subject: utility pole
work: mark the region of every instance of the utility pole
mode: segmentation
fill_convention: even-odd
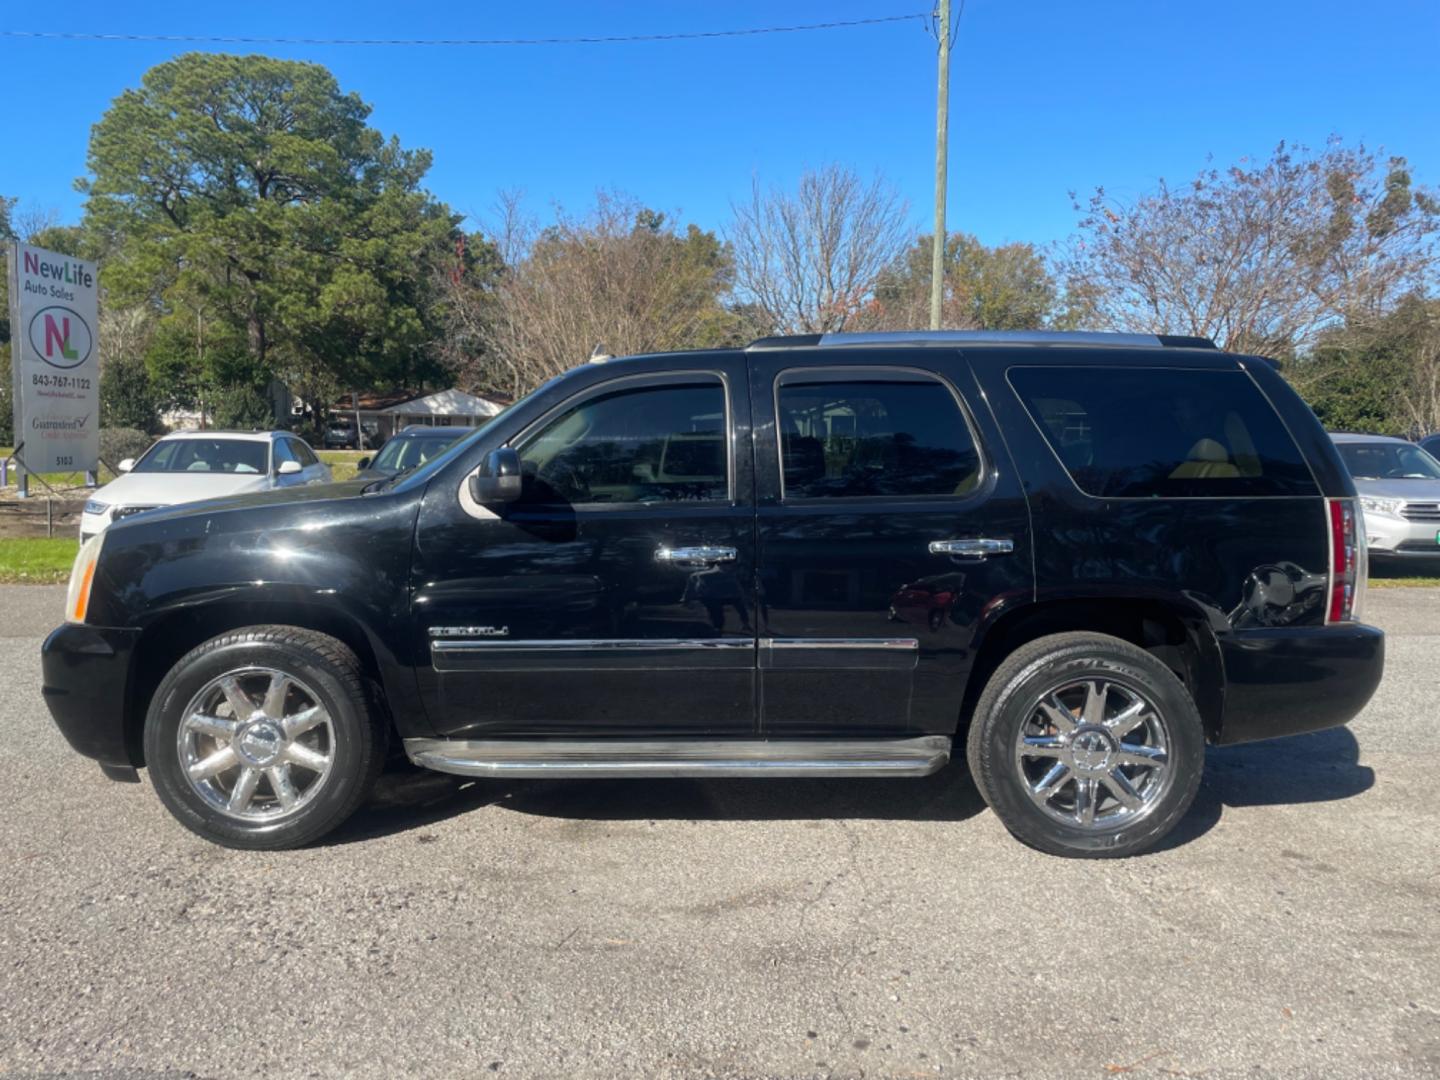
[[[948,153],[948,110],[950,51],[952,32],[950,17],[950,0],[938,0],[936,31],[938,42],[938,73],[936,151],[935,220],[932,242],[932,271],[930,317],[930,329],[941,330],[944,285],[944,259],[947,238],[946,227],[946,200]]]

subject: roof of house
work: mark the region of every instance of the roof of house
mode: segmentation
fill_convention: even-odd
[[[363,411],[381,411],[415,399],[421,396],[421,391],[402,388],[388,391],[367,391],[359,393],[359,409]],[[352,410],[356,407],[350,393],[339,396],[332,407],[332,410]]]
[[[492,399],[454,389],[450,389],[395,404],[381,411],[402,416],[447,416],[492,417],[503,411],[505,405]]]
[[[1390,443],[1409,444],[1409,440],[1393,436],[1355,432],[1330,432],[1331,439],[1338,444],[1349,443],[1386,442]]]

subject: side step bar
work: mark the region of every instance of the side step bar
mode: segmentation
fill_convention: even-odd
[[[951,741],[949,736],[925,736],[900,739],[809,739],[805,740],[679,739],[665,741],[625,739],[585,740],[543,739],[524,740],[508,739],[479,740],[407,739],[404,747],[412,763],[432,770],[469,776],[496,777],[690,777],[882,776],[913,777],[930,775],[949,760]]]

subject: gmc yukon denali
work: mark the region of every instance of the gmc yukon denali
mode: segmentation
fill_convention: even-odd
[[[561,376],[417,469],[382,480],[240,496],[135,515],[85,543],[72,570],[65,622],[43,645],[44,696],[65,737],[113,778],[134,780],[144,766],[166,807],[193,832],[235,848],[286,848],[317,840],[359,807],[393,748],[422,767],[476,777],[919,777],[941,768],[958,749],[996,817],[1022,842],[1061,856],[1123,856],[1154,846],[1187,811],[1201,778],[1205,748],[1344,725],[1367,703],[1383,671],[1383,634],[1359,621],[1367,568],[1354,486],[1329,437],[1269,361],[1221,352],[1204,339],[1086,333],[921,332],[768,338],[738,349],[642,356],[585,365]]]

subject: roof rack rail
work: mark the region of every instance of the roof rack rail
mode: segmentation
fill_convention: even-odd
[[[1168,347],[1215,349],[1213,341],[1203,337],[1138,333],[1079,331],[914,330],[852,333],[836,333],[766,337],[751,343],[750,349],[760,350],[772,348],[807,346],[835,347],[840,346],[913,345],[949,346],[966,345],[1087,346],[1117,348],[1145,348]]]

